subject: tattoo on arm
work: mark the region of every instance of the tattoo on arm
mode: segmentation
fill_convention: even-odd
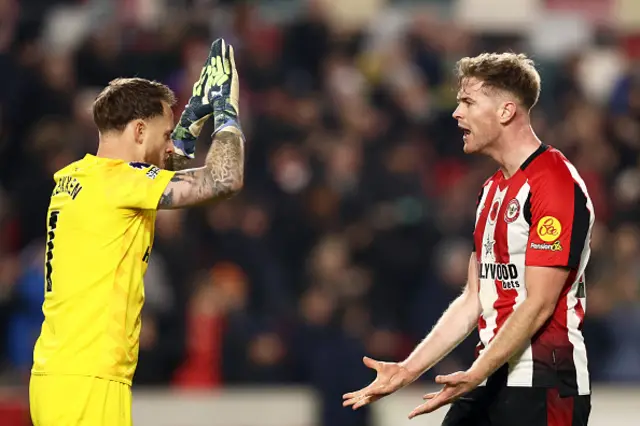
[[[204,167],[176,172],[161,197],[158,205],[158,209],[169,209],[195,205],[209,201],[226,199],[231,197],[240,191],[243,185],[244,165],[244,138],[238,129],[231,128],[221,131],[215,135],[212,145],[207,155]]]

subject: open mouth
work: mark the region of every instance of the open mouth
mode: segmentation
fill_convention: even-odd
[[[466,139],[471,133],[470,129],[463,127],[459,125],[460,130],[463,132],[463,139]]]

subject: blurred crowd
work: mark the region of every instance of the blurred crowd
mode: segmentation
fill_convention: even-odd
[[[361,387],[373,377],[360,362],[363,355],[386,360],[401,360],[428,331],[465,283],[478,188],[497,168],[487,159],[463,155],[461,135],[451,114],[455,106],[455,81],[451,72],[457,58],[489,50],[527,50],[519,37],[497,37],[471,32],[424,10],[403,17],[381,13],[374,25],[347,24],[322,4],[341,2],[303,1],[296,19],[268,20],[250,2],[163,1],[161,10],[125,7],[139,2],[0,0],[0,383],[25,383],[30,368],[33,344],[42,320],[45,217],[55,171],[97,148],[97,135],[89,109],[96,93],[114,77],[135,75],[165,82],[178,94],[177,114],[181,113],[213,39],[221,36],[234,46],[241,82],[241,118],[248,139],[245,190],[236,198],[214,206],[158,213],[155,243],[145,283],[146,293],[139,365],[134,384],[190,388],[248,384],[312,384],[324,398],[323,424],[354,425],[366,423],[366,413],[341,409],[341,393]],[[587,97],[579,77],[583,51],[540,64],[544,94],[534,116],[534,127],[541,140],[562,150],[582,173],[594,202],[598,219],[592,241],[593,252],[587,275],[588,310],[584,328],[594,382],[640,381],[640,68],[631,60],[602,103]],[[473,335],[427,376],[463,368],[471,363],[477,336]],[[595,41],[608,49],[617,49],[615,33]],[[203,161],[208,137],[199,143],[196,165]]]

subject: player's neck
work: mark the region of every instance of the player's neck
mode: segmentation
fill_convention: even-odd
[[[127,162],[141,161],[136,152],[126,148],[124,141],[111,137],[101,137],[96,155],[99,157],[113,159],[118,159]]]
[[[540,147],[541,142],[535,134],[530,125],[527,125],[510,134],[506,134],[500,139],[496,145],[496,150],[490,155],[499,165],[504,175],[507,179],[513,176],[527,159]]]

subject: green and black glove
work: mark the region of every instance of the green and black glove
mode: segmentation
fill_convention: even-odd
[[[181,116],[178,124],[172,133],[176,153],[189,158],[194,158],[196,141],[206,121],[212,116],[214,121],[214,134],[228,126],[234,126],[240,129],[239,116],[239,84],[237,71],[235,65],[233,47],[220,38],[213,42],[208,58],[200,74],[199,80],[194,84],[192,95]]]

